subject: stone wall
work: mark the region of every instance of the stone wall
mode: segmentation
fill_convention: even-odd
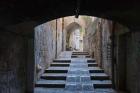
[[[125,90],[129,93],[139,93],[140,91],[139,86],[140,88],[140,71],[139,67],[140,57],[140,32],[135,30],[130,32],[130,30],[126,27],[122,25],[117,23],[114,25],[112,21],[101,19],[98,18],[94,20],[94,22],[87,27],[86,32],[84,38],[84,50],[89,52],[92,57],[95,58],[99,66],[101,66],[110,77],[112,78],[112,57],[111,53],[112,49],[111,44],[112,46],[112,35],[111,37],[112,31],[116,32],[115,33],[115,37],[114,38],[115,42],[114,51],[114,57],[113,61],[114,67],[114,77],[115,85],[118,90]],[[113,26],[114,26],[114,30],[113,30]]]
[[[140,32],[136,31],[138,32],[133,32],[129,33],[129,35],[127,37],[127,64],[126,62],[127,66],[126,64],[127,72],[126,70],[127,74],[126,79],[127,83],[125,84],[127,84],[127,88],[128,92],[133,93],[140,93]]]
[[[85,23],[83,18],[81,16],[80,19],[76,19],[74,16],[70,16],[70,17],[61,18],[54,20],[48,22],[38,26],[35,29],[35,58],[37,78],[35,79],[38,79],[42,73],[43,73],[45,69],[49,67],[49,65],[53,60],[54,59],[58,57],[63,50],[66,50],[66,39],[68,34],[68,30],[67,27],[72,23],[76,21],[78,23],[85,27]],[[70,29],[72,28],[74,27],[70,27]],[[65,23],[62,23],[63,22]]]
[[[43,72],[44,74],[44,70],[48,67],[50,66],[48,65],[52,62],[54,55],[55,57],[55,53],[52,52],[56,52],[52,50],[56,48],[53,48],[53,41],[52,43],[53,37],[53,30],[51,28],[49,23],[44,23],[46,24],[43,24],[35,28],[35,58],[36,68],[37,78],[39,78],[39,77]]]
[[[132,30],[134,31],[130,32],[128,31],[130,30],[120,25],[119,24],[116,28],[116,45],[117,43],[116,50],[116,75],[115,73],[116,77],[116,82],[118,89],[125,90],[129,91],[127,92],[130,93],[140,93],[140,68],[139,70],[140,62],[140,32],[138,31]]]
[[[15,33],[13,33],[5,31],[0,31],[0,93],[25,93],[25,92],[27,89],[26,84],[27,86],[27,80],[26,82],[27,74],[27,69],[26,69],[28,57],[28,38],[26,37],[21,36]]]
[[[57,56],[59,56],[62,51],[62,18],[58,19],[57,20]]]
[[[43,73],[45,69],[49,67],[50,63],[53,62],[53,59],[57,58],[62,51],[62,19],[56,19],[58,20],[54,20],[43,24],[36,27],[35,30],[35,58],[36,68],[37,78],[39,78],[42,73]]]
[[[88,51],[93,58],[95,58],[99,66],[100,64],[101,66],[101,59],[100,61],[101,57],[100,54],[101,56],[101,47],[100,38],[101,40],[100,35],[101,35],[100,31],[99,27],[100,29],[99,25],[100,19],[96,18],[95,21],[90,24],[89,25],[86,30],[86,33],[84,37],[84,45],[85,43],[84,47],[84,51]]]
[[[126,58],[127,52],[126,53],[127,49],[126,47],[127,43],[126,45],[127,39],[127,34],[129,31],[130,30],[126,27],[120,24],[116,23],[115,22],[114,29],[115,34],[114,38],[115,42],[114,49],[114,57],[113,61],[114,65],[114,77],[116,88],[120,90],[126,90],[126,70],[127,72],[126,67],[127,62]]]
[[[89,25],[88,27],[87,25],[86,33],[84,37],[84,51],[88,51],[93,58],[95,58],[99,66],[105,69],[105,72],[109,74],[111,77],[111,53],[110,55],[111,51],[111,45],[110,34],[110,30],[113,30],[109,28],[111,28],[111,21],[106,20],[98,18],[94,18],[96,19],[90,24]]]
[[[108,20],[97,18],[95,18],[94,21],[90,22],[87,27],[86,25],[84,40],[83,38],[84,44],[84,51],[88,51],[93,58],[95,58],[99,66],[103,68],[108,75],[112,78],[112,60],[113,60],[114,68],[114,79],[116,88],[120,90],[128,90],[128,92],[133,93],[139,93],[140,91],[139,89],[140,85],[140,72],[139,65],[140,59],[139,61],[140,56],[139,47],[139,37],[140,35],[138,31],[134,32],[129,32],[129,29],[126,27],[117,23],[116,25],[113,25],[113,22]],[[36,30],[35,39],[36,37],[36,46],[35,51],[37,56],[36,57],[36,64],[40,64],[35,66],[38,68],[37,71],[41,71],[41,74],[47,68],[54,58],[60,54],[63,49],[62,48],[62,41],[65,46],[66,44],[66,36],[68,32],[65,28],[66,27],[65,25],[63,31],[65,32],[62,34],[62,18],[55,20],[52,21],[39,26]],[[112,40],[111,42],[112,36],[111,36],[113,29],[114,26],[115,35],[114,58],[115,59],[112,59],[112,57],[111,53],[112,47],[111,48]],[[70,23],[65,20],[64,20],[67,24]]]
[[[103,67],[105,71],[110,77],[111,78],[112,77],[111,66],[112,68],[111,62],[112,58],[111,60],[111,37],[112,25],[112,21],[102,19],[101,22],[101,53],[102,51],[101,56],[101,63],[102,69]]]

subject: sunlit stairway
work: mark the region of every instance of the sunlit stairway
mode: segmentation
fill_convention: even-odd
[[[94,59],[91,59],[89,53],[85,52],[73,52],[71,57],[73,58],[77,58],[82,55],[85,55],[85,58],[89,59],[87,61],[89,69],[91,80],[92,80],[94,89],[107,89],[108,87],[108,89],[112,88],[112,83],[109,77],[105,72],[104,74],[104,70],[98,67],[98,65]]]
[[[36,83],[36,87],[52,88],[65,88],[66,78],[68,70],[69,65],[71,61],[72,60],[54,60],[53,62],[48,69],[46,69],[45,73],[42,75],[40,80]]]
[[[41,77],[41,78],[35,85],[36,88],[40,88],[42,89],[34,93],[59,93],[61,92],[68,93],[66,92],[70,93],[70,89],[69,92],[65,89],[68,82],[67,83],[68,78],[67,75],[68,77],[68,73],[71,63],[72,65],[71,61],[74,59],[79,58],[83,58],[87,60],[86,63],[88,66],[89,75],[92,84],[93,90],[93,91],[97,91],[96,92],[97,93],[108,93],[106,90],[107,89],[109,89],[109,92],[112,87],[112,84],[110,79],[108,75],[104,73],[104,70],[98,67],[98,65],[95,60],[90,58],[90,55],[86,52],[72,52],[71,57],[71,59],[57,59],[53,61],[48,69],[47,68],[45,72]],[[73,90],[74,92],[73,88],[70,88],[72,93]],[[82,93],[86,93],[84,92],[79,92]],[[91,93],[95,93],[95,92],[90,92]],[[114,93],[115,92],[110,92],[110,93]],[[88,89],[87,87],[86,89]],[[76,93],[75,91],[74,93]]]

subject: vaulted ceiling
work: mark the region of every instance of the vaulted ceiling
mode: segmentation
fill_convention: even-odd
[[[76,13],[76,9],[80,10],[79,11],[78,14],[81,15],[86,15],[99,17],[108,19],[119,22],[120,23],[129,27],[129,28],[138,29],[140,25],[140,4],[138,0],[126,0],[128,1],[122,0],[0,0],[0,21],[1,19],[3,23],[0,23],[0,26],[15,24],[26,21],[35,21],[39,23],[40,24],[50,20],[62,17],[75,15]]]

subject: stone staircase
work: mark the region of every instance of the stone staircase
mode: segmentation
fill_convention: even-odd
[[[112,84],[110,79],[108,75],[104,73],[104,70],[98,67],[98,65],[94,59],[88,58],[91,56],[86,52],[72,52],[71,56],[70,54],[71,59],[65,59],[61,58],[59,59],[55,59],[51,64],[49,68],[45,70],[44,74],[41,76],[40,80],[36,82],[35,87],[35,93],[62,93],[60,92],[68,93],[72,93],[74,90],[74,93],[95,93],[94,91],[102,89],[109,89],[109,91],[112,87]],[[97,93],[113,93],[115,92],[102,92],[98,91]]]
[[[41,77],[41,79],[37,82],[35,86],[38,87],[53,88],[65,88],[66,78],[68,70],[68,66],[70,61],[65,61],[65,63],[63,59],[63,61],[61,60],[56,60],[58,61],[55,60],[50,66],[49,68],[45,70],[45,72]]]

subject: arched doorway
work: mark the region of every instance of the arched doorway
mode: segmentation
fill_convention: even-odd
[[[70,24],[66,27],[67,34],[66,39],[66,50],[68,50],[75,51],[73,50],[78,51],[82,51],[83,49],[83,34],[84,32],[82,28],[78,23],[74,22]]]

